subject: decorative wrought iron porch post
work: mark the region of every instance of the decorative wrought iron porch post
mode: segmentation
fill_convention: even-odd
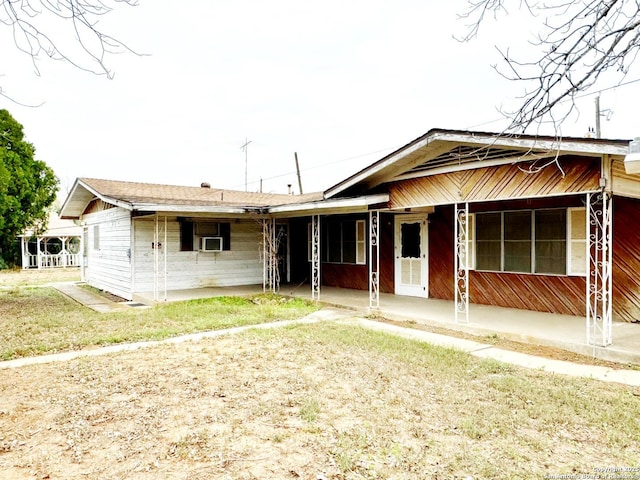
[[[370,211],[369,216],[369,293],[370,299],[369,308],[374,309],[379,309],[379,223],[379,211]]]
[[[603,191],[595,194],[587,194],[587,256],[588,260],[586,286],[587,307],[586,312],[586,334],[587,343],[596,346],[605,347],[612,344],[612,253],[613,249],[612,224],[612,198],[609,192]]]
[[[275,263],[277,269],[277,261],[275,257],[278,252],[274,252],[275,238],[275,219],[264,218],[262,222],[263,267],[263,292],[269,291],[276,292],[274,265]]]
[[[312,256],[311,261],[312,265],[311,280],[311,290],[312,288],[311,296],[312,300],[320,300],[320,274],[321,276],[320,267],[320,215],[312,215]]]
[[[37,267],[39,269],[43,268],[44,259],[42,249],[41,237],[39,236],[38,235],[36,242]]]
[[[278,243],[276,238],[277,234],[276,223],[276,219],[272,218],[270,222],[269,253],[269,257],[270,275],[269,274],[270,286],[271,292],[276,293],[278,289],[277,271],[278,265]]]
[[[455,323],[469,323],[469,237],[468,233],[469,219],[469,213],[468,202],[463,204],[454,204],[454,247],[455,253],[454,257]]]

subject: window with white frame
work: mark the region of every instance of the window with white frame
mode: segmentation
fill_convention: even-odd
[[[100,250],[100,225],[98,224],[93,226],[93,250]]]
[[[231,250],[231,223],[227,222],[211,221],[196,219],[179,218],[178,220],[180,227],[180,251],[194,251],[200,249],[202,238],[213,238],[220,242],[222,246],[222,250]]]
[[[547,209],[476,213],[470,216],[470,226],[476,227],[469,231],[470,238],[475,238],[475,247],[471,257],[470,268],[483,271],[564,275],[585,275],[586,267],[586,216],[584,208],[557,209]]]

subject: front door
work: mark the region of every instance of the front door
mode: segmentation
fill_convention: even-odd
[[[427,226],[426,215],[397,215],[395,219],[395,291],[396,295],[402,295],[422,297],[428,297],[428,285]]]

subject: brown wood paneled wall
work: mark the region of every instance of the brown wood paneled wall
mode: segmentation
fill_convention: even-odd
[[[558,195],[598,190],[600,174],[600,159],[566,156],[558,159],[562,172],[554,163],[534,174],[526,173],[522,170],[528,164],[506,165],[423,177],[396,182],[389,186],[390,208],[401,208],[450,204],[463,201],[502,200]]]
[[[474,303],[574,315],[585,315],[586,282],[584,277],[551,276],[471,271],[470,276],[470,302]],[[435,213],[429,216],[430,246],[429,256],[430,280],[430,297],[435,298],[453,300],[454,295],[453,274],[453,208],[449,206],[435,208]],[[504,203],[503,208],[508,209],[510,204]],[[535,202],[528,208],[537,208]]]
[[[395,266],[394,255],[394,216],[390,214],[381,213],[379,230],[380,236],[380,269],[379,273],[380,279],[380,291],[383,293],[394,293],[394,270]]]
[[[366,265],[322,263],[321,280],[323,286],[328,286],[364,290],[369,290],[368,277],[368,265]]]
[[[454,246],[453,218],[454,214],[453,207],[449,206],[444,206],[435,208],[434,212],[428,216],[429,226],[429,296],[433,298],[453,300],[454,296],[453,262]]]
[[[613,319],[624,321],[640,321],[640,200],[615,196],[613,201]]]
[[[585,301],[586,297],[586,281],[584,277],[554,276],[518,274],[511,273],[477,272],[473,271],[470,275],[470,302],[475,303],[523,309],[536,311],[580,316],[586,313]]]

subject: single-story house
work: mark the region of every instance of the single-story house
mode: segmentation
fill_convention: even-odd
[[[369,290],[371,307],[379,306],[379,292],[452,300],[458,322],[468,321],[469,302],[587,317],[589,342],[603,347],[611,343],[612,319],[634,322],[640,320],[640,174],[626,159],[630,141],[583,138],[564,138],[434,129],[323,192],[306,195],[274,195],[214,189],[207,187],[181,187],[78,178],[62,208],[62,217],[80,220],[84,226],[85,258],[82,277],[90,284],[131,300],[138,292],[155,292],[158,298],[168,290],[200,287],[283,282],[308,283],[314,297],[318,298],[323,285]]]

